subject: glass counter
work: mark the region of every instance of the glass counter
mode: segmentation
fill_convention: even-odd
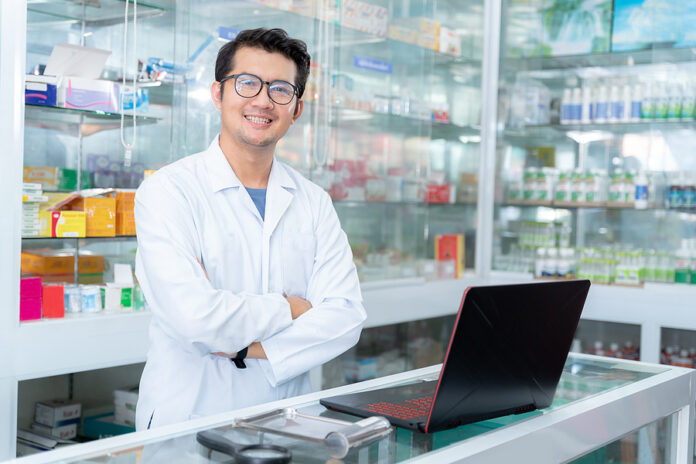
[[[151,430],[66,448],[21,459],[19,463],[82,462],[118,463],[133,462],[226,462],[230,456],[208,450],[196,441],[198,431],[215,428],[237,444],[272,444],[287,447],[293,453],[293,462],[313,463],[424,462],[516,462],[520,456],[528,456],[536,462],[606,462],[607,444],[621,440],[618,448],[624,458],[649,453],[661,462],[683,463],[693,455],[694,370],[662,366],[576,354],[571,354],[566,363],[552,406],[542,410],[483,421],[431,434],[425,434],[396,428],[386,437],[366,447],[351,450],[343,460],[332,460],[324,446],[276,435],[235,427],[235,420],[279,408],[292,407],[305,414],[354,422],[359,418],[326,409],[318,403],[319,398],[374,388],[436,379],[441,366],[434,366],[361,383]]]

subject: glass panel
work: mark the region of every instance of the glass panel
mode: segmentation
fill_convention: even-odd
[[[28,1],[27,54],[27,82],[48,78],[43,75],[54,47],[61,43],[108,51],[104,67],[94,71],[100,80],[64,77],[60,80],[30,84],[26,94],[24,144],[24,192],[22,232],[22,296],[21,321],[45,317],[57,318],[74,312],[125,311],[145,308],[138,284],[124,284],[118,299],[108,298],[105,283],[113,283],[115,264],[129,265],[133,270],[136,243],[133,210],[133,195],[148,170],[156,169],[174,159],[171,142],[173,94],[176,76],[156,71],[163,62],[174,62],[176,19],[173,1],[137,2],[137,45],[132,22],[134,5],[118,0],[84,1]],[[117,189],[85,200],[69,197],[76,191],[90,188]],[[124,58],[128,61],[125,71],[129,84],[137,73],[140,92],[135,98],[121,84],[124,73]],[[123,51],[124,15],[127,4],[130,18],[127,54]],[[130,163],[123,143],[132,144]],[[42,303],[34,304],[41,292],[45,292]],[[68,77],[75,70],[68,68],[63,72]],[[36,278],[40,278],[42,285],[36,286]],[[133,104],[137,113],[133,119]]]
[[[381,457],[385,462],[401,462],[508,425],[525,420],[591,397],[653,376],[667,370],[659,367],[640,365],[619,360],[614,362],[599,359],[587,360],[570,355],[567,361],[552,406],[545,410],[484,421],[430,434],[415,433],[408,430],[398,429],[386,439],[359,450],[352,450],[342,461],[347,463],[362,462],[376,460]],[[103,456],[104,462],[114,462],[136,454],[150,462],[164,462],[176,456],[179,461],[184,455],[191,459],[211,458],[214,462],[223,459],[225,455],[209,454],[208,450],[197,444],[195,431],[170,440],[154,440],[132,445],[131,449],[123,450]],[[326,462],[330,457],[325,447],[284,437],[247,431],[228,426],[217,429],[234,442],[247,444],[270,443],[288,447],[296,460],[303,462]],[[354,422],[359,418],[326,409],[315,403],[297,406],[299,412],[312,415]],[[664,443],[672,444],[671,438],[660,438],[659,445],[649,444],[652,451],[664,449]],[[72,462],[85,462],[78,459]]]
[[[498,155],[493,269],[529,272],[539,277],[580,277],[603,283],[638,286],[645,282],[694,283],[696,218],[695,186],[696,162],[692,148],[694,136],[694,57],[683,20],[696,14],[693,4],[592,1],[504,1],[500,71]]]
[[[625,464],[636,464],[644,462],[666,463],[676,463],[675,450],[672,446],[673,435],[672,429],[677,417],[676,413],[645,426],[591,453],[570,462],[574,464],[602,464],[610,462]]]

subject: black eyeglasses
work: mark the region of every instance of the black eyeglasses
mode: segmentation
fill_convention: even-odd
[[[238,95],[245,98],[252,98],[257,96],[261,91],[263,84],[268,84],[267,90],[269,98],[274,102],[281,105],[288,105],[298,93],[297,88],[292,84],[282,80],[264,81],[256,75],[244,73],[245,74],[235,74],[227,76],[219,81],[221,85],[226,81],[230,79],[235,79],[235,89]]]

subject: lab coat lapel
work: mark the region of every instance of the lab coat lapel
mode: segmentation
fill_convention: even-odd
[[[278,161],[274,159],[268,183],[264,227],[264,237],[270,237],[277,226],[281,218],[291,203],[294,196],[294,192],[296,185],[288,174],[286,170]]]

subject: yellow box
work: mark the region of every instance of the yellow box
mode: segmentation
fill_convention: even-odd
[[[439,36],[435,36],[422,32],[418,34],[417,45],[423,48],[430,49],[430,50],[439,51],[440,47],[440,41]]]
[[[419,20],[419,30],[423,33],[433,36],[439,36],[440,32],[440,22],[427,18],[420,17]]]
[[[134,213],[131,211],[118,211],[116,219],[116,235],[136,235],[135,221],[134,217]]]
[[[88,237],[107,237],[116,235],[116,199],[112,198],[108,198],[89,197],[87,198],[80,198],[76,200],[70,205],[72,210],[83,211],[86,215],[86,233]]]
[[[49,237],[86,237],[86,216],[85,212],[77,211],[40,211],[40,236]]]
[[[390,25],[388,32],[388,37],[394,40],[412,44],[416,44],[418,40],[418,32],[408,27],[395,25]]]
[[[56,250],[32,250],[32,252],[21,252],[21,271],[25,274],[50,275],[72,275],[74,271],[74,251]],[[84,252],[80,252],[78,263],[78,274],[98,274],[104,271],[104,256]],[[56,281],[65,281],[63,280],[53,280]]]

